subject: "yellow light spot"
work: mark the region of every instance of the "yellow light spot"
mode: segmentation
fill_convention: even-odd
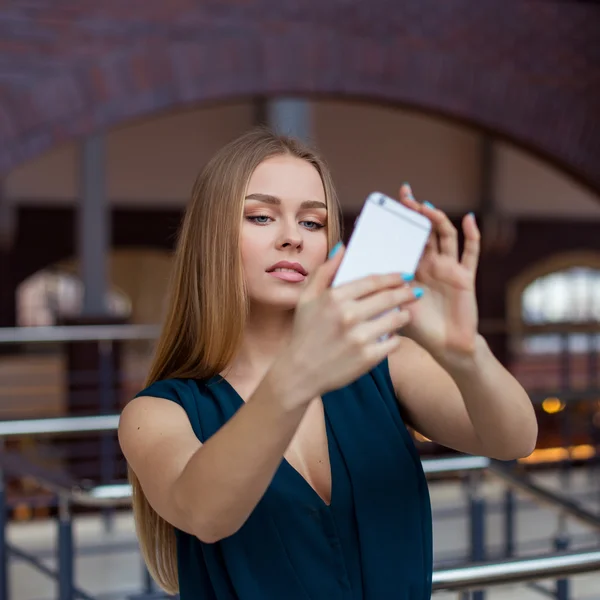
[[[565,403],[558,398],[554,397],[550,397],[545,399],[542,403],[542,408],[545,412],[549,414],[553,414],[557,413],[561,411],[565,408]]]
[[[585,460],[591,458],[595,455],[595,448],[591,445],[584,444],[570,447],[557,447],[537,449],[529,456],[518,460],[520,463],[529,464],[551,463],[570,459],[575,460]]]

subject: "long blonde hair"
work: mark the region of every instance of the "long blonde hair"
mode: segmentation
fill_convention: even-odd
[[[166,378],[209,378],[223,371],[231,361],[242,339],[247,315],[247,306],[239,242],[245,194],[251,176],[259,164],[271,157],[286,154],[307,161],[317,169],[323,182],[328,212],[328,242],[330,249],[341,237],[341,212],[329,169],[315,152],[297,140],[276,135],[264,128],[256,128],[223,147],[203,169],[196,180],[177,241],[167,312],[149,372],[146,385]],[[167,593],[176,594],[179,589],[175,533],[173,526],[160,517],[149,504],[134,472],[129,467],[129,478],[133,492],[133,509],[140,548],[150,574]]]

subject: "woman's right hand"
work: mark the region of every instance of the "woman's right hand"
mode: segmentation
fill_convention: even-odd
[[[400,338],[395,332],[409,322],[410,314],[404,307],[408,304],[417,301],[418,292],[409,286],[400,274],[371,276],[333,288],[329,288],[344,255],[343,249],[316,270],[300,298],[295,315],[292,337],[288,346],[277,362],[282,366],[280,360],[293,372],[293,379],[301,378],[303,387],[308,386],[307,394],[312,398],[351,383],[374,367],[399,346]]]

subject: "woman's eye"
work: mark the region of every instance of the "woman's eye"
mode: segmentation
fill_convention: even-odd
[[[247,220],[254,223],[258,225],[266,225],[273,221],[273,218],[267,215],[251,215],[246,217]],[[309,230],[314,231],[318,230],[324,227],[324,225],[316,221],[308,220],[304,220],[299,222],[302,226]]]
[[[315,221],[303,221],[301,222],[307,229],[312,230],[318,230],[322,228],[324,226],[320,223]]]
[[[254,216],[249,216],[246,218],[250,221],[260,225],[265,225],[269,222],[270,218],[269,216],[265,215],[258,215]]]

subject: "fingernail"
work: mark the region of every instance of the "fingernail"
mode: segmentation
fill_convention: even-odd
[[[431,203],[427,201],[425,201],[424,200],[423,205],[431,209],[435,209],[435,206]]]
[[[424,293],[424,291],[423,289],[419,287],[420,288],[414,288],[413,291],[415,297],[418,298],[422,297]]]
[[[414,275],[406,273],[402,273],[401,276],[403,280],[403,281],[408,282],[412,281],[414,279]]]
[[[475,215],[474,212],[469,212],[468,215],[469,216],[474,219],[475,219]]]
[[[329,254],[329,259],[333,258],[337,252],[338,252],[342,245],[341,241],[340,243],[339,241],[331,250]]]

